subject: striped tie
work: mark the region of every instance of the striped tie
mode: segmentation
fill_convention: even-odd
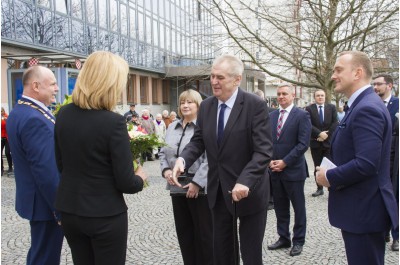
[[[286,111],[282,109],[281,111],[280,109],[280,114],[277,125],[277,131],[276,136],[277,134],[277,139],[279,139],[282,129],[283,125],[283,118]]]

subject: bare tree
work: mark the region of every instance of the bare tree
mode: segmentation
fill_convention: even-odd
[[[379,54],[381,58],[390,59],[390,53],[398,54],[398,10],[398,2],[394,0],[310,0],[278,1],[210,0],[213,6],[208,10],[222,26],[236,47],[240,49],[244,60],[252,63],[270,76],[289,82],[301,87],[324,89],[327,93],[327,101],[330,101],[333,95],[332,90],[331,72],[339,51],[358,49],[368,53],[373,59]],[[389,69],[384,70],[398,72],[398,62]],[[335,97],[337,103],[340,97]],[[386,48],[390,43],[391,49]]]

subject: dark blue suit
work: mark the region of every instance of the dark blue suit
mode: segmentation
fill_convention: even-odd
[[[289,228],[290,220],[290,202],[292,202],[295,214],[295,224],[293,230],[294,235],[292,240],[294,245],[303,245],[305,241],[306,227],[306,215],[304,191],[304,184],[305,180],[308,175],[305,157],[304,154],[307,150],[311,133],[311,123],[309,113],[294,106],[288,115],[283,127],[279,139],[277,139],[277,124],[280,113],[278,109],[270,114],[273,143],[273,155],[272,160],[283,160],[286,165],[282,172],[271,172],[272,185],[274,192],[274,197],[275,211],[277,218],[277,228],[280,239],[291,243]]]
[[[332,138],[331,151],[331,156],[336,168],[328,170],[326,175],[330,184],[328,209],[329,219],[332,225],[341,229],[346,247],[346,252],[349,264],[383,264],[385,247],[384,238],[385,233],[391,222],[394,226],[398,226],[398,213],[396,201],[393,195],[393,191],[390,179],[390,151],[392,127],[389,114],[381,99],[377,96],[370,86],[358,96],[337,128]]]
[[[387,105],[387,108],[389,111],[392,123],[392,128],[395,127],[393,126],[396,120],[395,114],[399,112],[399,98],[392,96],[391,97]]]
[[[17,104],[10,114],[7,123],[7,130],[9,137],[9,142],[15,167],[16,193],[16,210],[21,217],[30,220],[31,230],[31,247],[28,254],[27,264],[48,264],[50,265],[59,264],[63,237],[62,229],[57,223],[54,214],[55,210],[54,205],[56,192],[59,181],[59,175],[55,160],[54,147],[54,123],[41,112],[26,104]],[[38,108],[41,108],[27,99],[22,98],[23,101],[31,103]]]

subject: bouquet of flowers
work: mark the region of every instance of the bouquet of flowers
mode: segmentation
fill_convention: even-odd
[[[152,150],[166,145],[164,142],[158,138],[156,134],[147,134],[146,130],[140,126],[132,125],[134,124],[129,124],[127,127],[130,138],[130,149],[133,157],[134,169],[136,170],[139,165],[143,165],[144,162],[141,155]],[[144,182],[144,187],[148,186],[148,182]]]
[[[53,112],[52,110],[52,114],[56,117],[61,107],[66,105],[72,103],[72,96],[70,95],[65,95],[65,99],[64,99],[63,103],[57,103],[55,106]]]

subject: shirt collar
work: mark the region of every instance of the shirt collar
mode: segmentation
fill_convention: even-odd
[[[30,100],[39,106],[43,109],[49,111],[49,109],[41,102],[28,96],[24,95],[22,95],[22,97]]]
[[[385,101],[387,105],[389,103],[392,96],[390,94],[389,97],[385,99],[384,98],[384,103]]]
[[[179,120],[178,120],[175,126],[175,130],[176,129],[179,127],[183,128],[183,118]],[[197,119],[194,119],[194,120],[189,123],[192,123],[196,125]]]
[[[368,88],[370,87],[369,83],[368,85],[366,85],[362,87],[356,91],[352,94],[348,101],[348,107],[350,108],[353,103],[360,94]]]
[[[293,103],[290,105],[285,109],[284,110],[286,110],[287,113],[291,113],[290,112],[293,108],[294,107],[294,103]],[[281,107],[279,107],[279,111],[283,110],[284,109]]]
[[[238,91],[239,89],[237,88],[235,92],[232,95],[226,102],[222,102],[221,100],[218,100],[218,108],[221,104],[225,103],[230,109],[232,109],[237,97]]]

